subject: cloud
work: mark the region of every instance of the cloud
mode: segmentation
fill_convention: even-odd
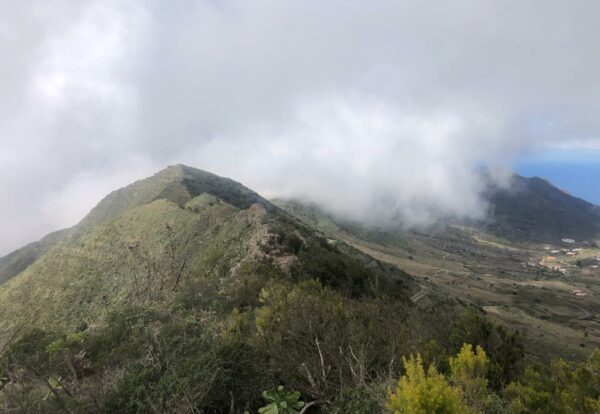
[[[0,21],[1,94],[0,99],[0,188],[6,196],[0,203],[0,255],[57,228],[74,224],[111,188],[124,185],[170,163],[183,162],[235,178],[269,196],[304,197],[348,217],[423,225],[444,217],[482,217],[487,209],[480,196],[483,185],[475,171],[484,164],[505,172],[518,156],[548,147],[581,146],[582,141],[597,149],[600,102],[600,55],[597,51],[599,3],[591,1],[490,1],[460,0],[455,2],[401,1],[309,1],[242,0],[159,2],[153,1],[6,1]]]
[[[199,164],[224,173],[230,173],[262,188],[266,196],[309,199],[345,217],[377,224],[402,223],[408,225],[426,225],[444,217],[483,218],[487,208],[480,196],[485,184],[475,168],[478,163],[488,161],[495,164],[498,156],[494,139],[482,144],[477,137],[493,134],[496,127],[494,122],[485,121],[476,116],[467,117],[451,112],[430,113],[410,112],[367,100],[362,97],[334,97],[302,106],[298,112],[291,115],[283,127],[262,126],[244,131],[245,136],[222,140],[214,140],[200,147],[199,151],[189,158],[200,160]],[[228,158],[231,162],[223,163],[223,158],[214,158],[215,154]]]

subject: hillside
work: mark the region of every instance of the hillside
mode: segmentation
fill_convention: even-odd
[[[42,256],[53,246],[59,241],[66,237],[68,233],[67,229],[49,234],[38,241],[29,244],[1,258],[0,259],[0,285],[14,276],[20,273]]]
[[[340,241],[331,241],[240,184],[190,167],[174,166],[108,195],[84,220],[61,237],[50,237],[23,270],[0,287],[0,409],[19,411],[75,412],[129,412],[198,412],[228,412],[232,403],[242,409],[260,406],[261,392],[283,383],[311,398],[338,398],[344,388],[398,369],[393,354],[434,339],[454,353],[461,341],[449,339],[453,325],[433,314],[434,305],[445,309],[446,318],[460,314],[462,308],[457,302],[438,297],[434,292],[415,307],[409,299],[421,289],[411,276],[396,267],[379,262]],[[364,374],[356,378],[351,354],[359,351]],[[332,367],[317,380],[313,379],[324,357]]]
[[[484,225],[485,229],[503,237],[518,241],[537,241],[558,243],[562,238],[574,239],[578,241],[595,239],[600,237],[600,207],[594,205],[571,195],[557,188],[547,181],[537,177],[527,178],[515,175],[508,189],[497,189],[492,187],[486,195],[491,205],[491,220]]]
[[[576,359],[583,358],[600,345],[600,320],[596,316],[600,301],[600,271],[597,265],[600,249],[593,243],[563,243],[559,237],[552,243],[543,243],[529,239],[502,238],[484,226],[440,226],[424,231],[411,231],[400,228],[379,228],[342,220],[313,205],[291,200],[274,200],[275,204],[297,217],[308,225],[321,230],[328,236],[345,242],[379,260],[394,265],[416,277],[429,292],[437,288],[441,293],[461,300],[484,309],[490,319],[521,332],[526,342],[528,355],[533,359],[546,358],[550,355]],[[541,228],[533,228],[537,234],[551,234]],[[535,225],[541,226],[542,220],[534,220]]]
[[[187,281],[191,278],[232,275],[257,258],[273,261],[274,269],[289,271],[298,259],[285,243],[310,244],[306,238],[317,240],[319,236],[298,224],[272,204],[239,183],[196,169],[179,165],[170,167],[152,176],[112,193],[104,199],[77,225],[66,234],[57,233],[8,257],[18,257],[21,252],[37,251],[21,263],[16,260],[15,269],[28,265],[17,277],[0,287],[0,312],[4,315],[0,328],[7,329],[7,325],[16,321],[42,326],[58,326],[72,329],[81,324],[93,322],[109,309],[132,301],[135,295],[158,295],[174,289],[180,280]],[[145,277],[145,287],[138,286]],[[332,277],[330,283],[340,283]],[[270,255],[269,248],[277,253]]]
[[[0,284],[23,271],[60,241],[88,230],[90,226],[104,223],[131,209],[162,199],[171,201],[179,205],[183,205],[200,194],[207,194],[212,195],[234,206],[241,208],[247,208],[256,202],[271,211],[274,207],[270,203],[255,193],[238,183],[201,170],[181,165],[173,165],[148,178],[136,182],[124,188],[114,191],[102,200],[83,220],[71,229],[59,231],[51,234],[36,242],[32,243],[5,256],[0,259]]]
[[[387,413],[390,393],[412,362],[438,369],[437,379],[462,400],[462,386],[452,379],[452,358],[471,358],[470,348],[485,349],[485,362],[483,404],[489,412],[497,412],[508,403],[519,403],[520,393],[504,395],[505,389],[522,379],[524,358],[545,360],[554,353],[582,358],[582,352],[573,352],[573,339],[590,347],[597,343],[598,334],[593,317],[561,324],[572,325],[567,332],[548,330],[566,343],[551,344],[544,338],[532,341],[532,332],[507,319],[507,309],[523,312],[536,287],[528,285],[523,274],[514,274],[524,256],[495,240],[462,228],[448,228],[432,235],[366,228],[355,223],[341,223],[314,206],[278,201],[278,207],[239,183],[179,164],[110,194],[79,224],[13,256],[14,269],[25,268],[0,286],[0,412],[89,413],[253,413],[268,403],[300,407],[299,398],[306,402],[304,413]],[[481,294],[490,282],[500,286],[493,294],[494,302],[483,302]],[[533,305],[535,313],[546,308],[558,312],[544,301]],[[506,282],[486,273],[495,268],[504,275]],[[573,305],[587,312],[588,306],[563,301],[563,308]],[[586,337],[578,338],[579,323],[587,326]],[[516,280],[523,282],[522,292],[514,295]],[[458,406],[476,403],[465,398]],[[553,276],[540,271],[537,276]]]

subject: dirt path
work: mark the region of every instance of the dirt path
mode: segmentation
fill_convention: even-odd
[[[420,285],[421,290],[411,297],[410,300],[414,303],[416,303],[417,302],[428,294],[428,288],[422,285]]]

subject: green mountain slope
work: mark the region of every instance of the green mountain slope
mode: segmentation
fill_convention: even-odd
[[[249,262],[269,259],[276,270],[289,272],[303,252],[292,252],[285,244],[296,243],[294,249],[310,244],[309,239],[318,240],[318,236],[300,225],[263,198],[234,181],[184,166],[174,166],[110,194],[80,223],[72,229],[67,237],[54,237],[47,242],[48,251],[35,260],[19,275],[0,287],[0,311],[3,316],[0,329],[6,329],[18,322],[43,327],[53,326],[72,329],[81,324],[93,322],[109,310],[139,299],[150,300],[168,295],[183,281],[230,277]],[[365,281],[362,274],[342,287],[344,275],[322,275],[324,281],[347,289],[361,289]],[[337,252],[326,259],[343,255]],[[341,261],[356,260],[344,256]],[[364,265],[356,261],[357,270]],[[364,267],[364,273],[374,273]],[[276,254],[270,254],[269,249],[275,250]]]
[[[421,351],[427,362],[441,361],[456,353],[465,341],[485,346],[495,366],[490,381],[498,388],[518,375],[522,352],[518,336],[488,322],[481,312],[443,294],[435,286],[420,282],[393,264],[387,264],[295,218],[234,181],[184,166],[175,166],[109,195],[82,221],[23,270],[0,287],[0,412],[178,412],[229,413],[256,412],[263,404],[261,392],[282,385],[299,392],[303,399],[323,405],[325,412],[384,412],[386,389],[401,371],[402,356]]]
[[[181,165],[173,165],[148,178],[138,181],[107,196],[78,224],[71,229],[59,231],[51,234],[38,241],[19,249],[0,259],[0,284],[20,273],[42,256],[60,241],[86,231],[90,226],[104,223],[133,208],[138,207],[159,199],[170,200],[181,206],[199,194],[210,194],[240,208],[247,208],[256,202],[271,211],[274,207],[270,203],[255,193],[238,183],[201,170]]]
[[[31,243],[1,258],[0,259],[0,284],[1,284],[23,271],[34,262],[43,255],[53,246],[59,241],[67,236],[68,232],[69,231],[63,230],[48,235],[36,242]]]

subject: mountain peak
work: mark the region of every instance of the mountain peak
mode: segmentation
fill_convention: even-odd
[[[488,228],[506,238],[520,240],[533,240],[547,242],[556,242],[565,237],[581,240],[597,238],[600,234],[600,208],[582,199],[575,197],[555,186],[547,180],[536,176],[529,178],[514,174],[510,187],[501,189],[492,187],[488,196],[492,209],[492,222],[488,224]]]
[[[263,205],[268,211],[277,208],[256,193],[239,183],[228,178],[222,177],[203,170],[187,166],[183,164],[175,164],[169,166],[150,177],[135,182],[108,195],[86,216],[78,226],[92,225],[102,223],[115,217],[127,210],[161,199],[169,200],[181,205],[201,194],[207,193],[241,209],[245,209],[256,203]]]

